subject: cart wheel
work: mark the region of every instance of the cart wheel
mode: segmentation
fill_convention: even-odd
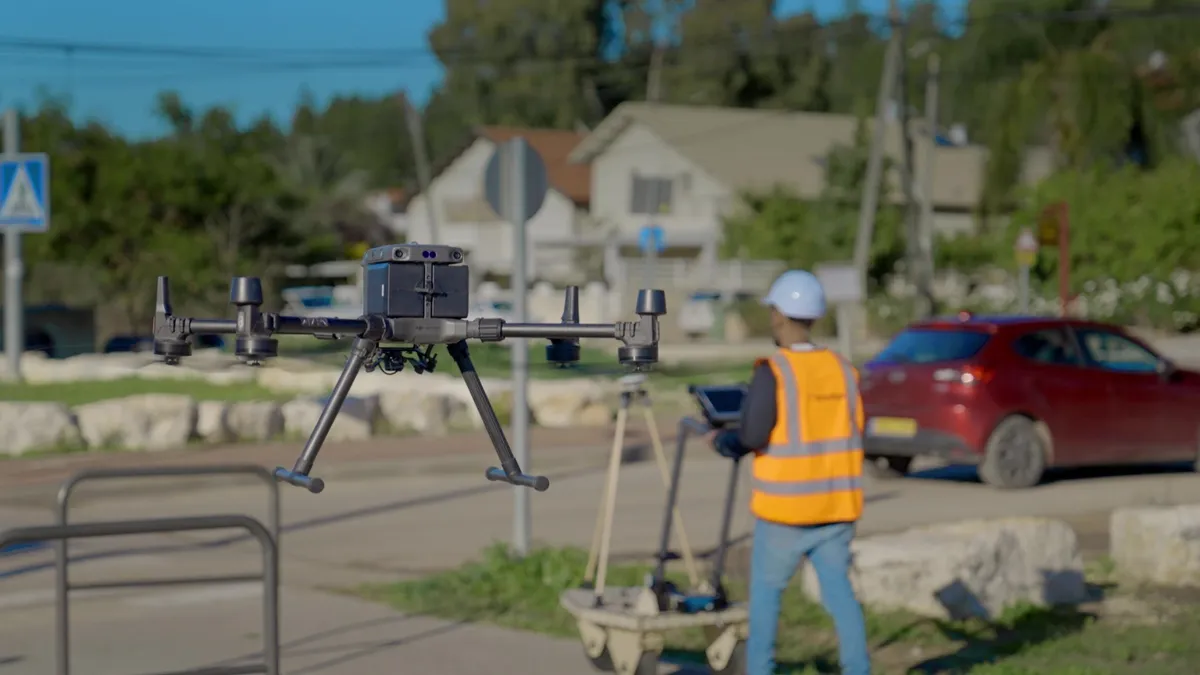
[[[643,652],[639,659],[634,675],[657,675],[658,669],[658,653],[654,652]]]
[[[615,672],[615,667],[610,654],[606,647],[599,656],[593,657],[587,654],[585,649],[585,656],[589,662],[597,671],[604,672]]]
[[[710,669],[713,675],[744,675],[746,671],[746,662],[745,645],[744,641],[740,641],[735,644],[729,660],[724,668],[720,669],[713,668],[710,663]]]

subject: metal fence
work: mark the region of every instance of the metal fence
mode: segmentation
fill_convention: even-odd
[[[56,675],[70,675],[70,646],[69,595],[72,590],[164,587],[166,586],[263,582],[263,660],[260,664],[208,668],[162,673],[158,675],[279,675],[279,565],[280,503],[278,485],[270,471],[255,464],[87,470],[76,474],[65,481],[57,494],[57,525],[10,529],[0,533],[0,548],[13,544],[52,541],[56,542],[56,579],[55,584],[56,626]],[[263,555],[262,572],[256,575],[196,576],[130,581],[96,582],[71,584],[68,575],[68,541],[72,539],[215,530],[219,529],[242,529],[259,542]],[[70,497],[80,483],[104,480],[157,477],[194,477],[250,475],[258,478],[267,485],[269,493],[268,526],[246,515],[223,515],[68,524]]]

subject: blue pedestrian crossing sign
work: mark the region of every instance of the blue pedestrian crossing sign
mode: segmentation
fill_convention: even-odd
[[[0,158],[0,229],[14,229],[33,232],[45,232],[49,227],[50,209],[49,157],[45,154],[29,154],[7,155]]]
[[[659,254],[664,248],[665,243],[663,230],[660,226],[654,225],[650,225],[642,228],[639,233],[639,246],[643,253],[648,253],[652,251]]]

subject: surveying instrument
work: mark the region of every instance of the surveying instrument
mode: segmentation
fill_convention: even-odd
[[[703,420],[685,416],[679,423],[676,452],[670,471],[642,373],[621,378],[622,391],[602,502],[597,517],[583,585],[560,594],[560,605],[575,618],[587,658],[597,670],[625,675],[655,675],[666,630],[702,627],[710,644],[705,655],[713,675],[742,675],[744,671],[744,642],[748,635],[748,610],[745,604],[730,603],[722,580],[731,527],[740,465],[734,460],[725,497],[719,542],[709,577],[702,580],[677,505],[684,453],[689,437],[736,425],[740,420],[740,407],[747,388],[742,385],[688,388],[703,413]],[[642,408],[655,459],[667,493],[656,567],[644,586],[609,588],[606,584],[619,476],[629,412],[635,402]],[[666,578],[666,562],[681,559],[684,563],[690,591],[684,593]],[[678,531],[679,553],[669,551],[672,529]]]

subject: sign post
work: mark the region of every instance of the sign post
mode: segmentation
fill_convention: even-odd
[[[1015,245],[1015,254],[1019,272],[1018,287],[1018,301],[1019,313],[1024,315],[1029,313],[1030,291],[1030,270],[1035,262],[1039,247],[1038,240],[1030,229],[1024,228],[1018,236]]]
[[[3,137],[4,141],[3,155],[0,159],[0,229],[4,230],[5,261],[4,336],[8,380],[21,381],[21,357],[25,347],[24,311],[22,287],[24,271],[21,247],[22,232],[46,232],[49,226],[49,160],[45,154],[19,154],[19,120],[16,110],[10,109],[5,113]]]
[[[1038,240],[1042,246],[1058,247],[1058,276],[1060,311],[1062,316],[1067,316],[1071,299],[1069,287],[1070,269],[1070,230],[1069,205],[1065,201],[1052,204],[1044,208],[1040,215],[1038,226]]]
[[[643,255],[645,281],[642,288],[654,288],[659,287],[655,282],[655,270],[658,256],[664,247],[664,236],[663,229],[656,225],[643,226],[639,233],[639,246]]]
[[[515,322],[527,323],[527,224],[542,207],[549,185],[545,165],[539,154],[520,136],[498,145],[485,168],[483,189],[486,200],[499,217],[512,225],[514,229],[512,287]],[[511,441],[515,458],[526,471],[530,471],[528,399],[528,344],[526,339],[512,339],[512,355],[513,402],[511,416]],[[519,556],[527,555],[530,550],[532,523],[528,489],[514,488],[514,514],[513,549]]]
[[[826,263],[815,266],[815,273],[823,288],[827,303],[834,304],[838,350],[847,361],[853,361],[853,333],[852,318],[849,310],[855,305],[864,301],[865,297],[861,276],[855,265],[848,263]]]

